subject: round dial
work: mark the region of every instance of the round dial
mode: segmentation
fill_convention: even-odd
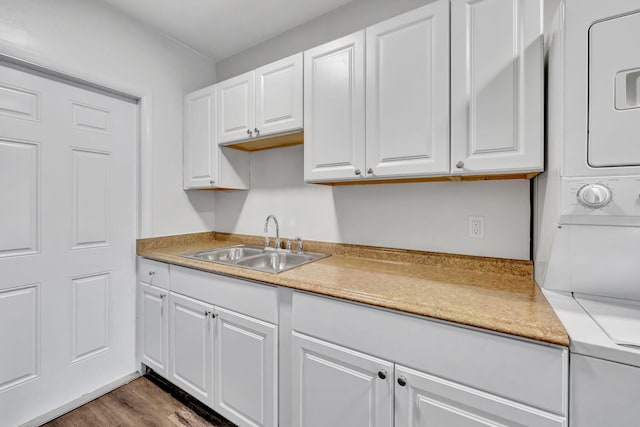
[[[588,208],[597,209],[604,207],[610,203],[613,197],[611,189],[605,185],[601,184],[586,184],[579,189],[577,193],[577,198],[579,203]]]

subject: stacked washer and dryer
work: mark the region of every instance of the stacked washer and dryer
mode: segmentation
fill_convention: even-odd
[[[549,0],[545,5],[550,24],[547,30],[548,49],[547,134],[548,147],[547,172],[536,179],[534,190],[534,255],[536,279],[569,333],[571,356],[570,361],[569,418],[571,427],[610,426],[640,426],[640,0]]]

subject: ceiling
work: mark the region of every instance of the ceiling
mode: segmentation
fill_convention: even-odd
[[[348,3],[353,0],[134,0],[102,0],[123,12],[146,24],[159,30],[174,39],[190,47],[215,61],[226,58],[264,41]]]

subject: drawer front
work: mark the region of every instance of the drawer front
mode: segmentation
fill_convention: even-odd
[[[275,324],[278,324],[278,308],[277,287],[265,284],[252,282],[197,270],[172,265],[171,272],[171,290],[208,303]]]
[[[293,330],[386,359],[461,384],[561,415],[567,414],[568,353],[566,348],[536,343],[448,323],[308,294],[296,291],[293,296]]]
[[[169,289],[169,265],[165,263],[138,257],[138,264],[137,273],[138,281],[146,283],[164,289]]]

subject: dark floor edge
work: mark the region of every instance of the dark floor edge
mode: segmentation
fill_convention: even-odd
[[[148,379],[158,386],[163,390],[182,403],[202,418],[218,427],[238,427],[212,409],[190,395],[165,379],[156,373],[151,368],[146,367],[144,377]]]

